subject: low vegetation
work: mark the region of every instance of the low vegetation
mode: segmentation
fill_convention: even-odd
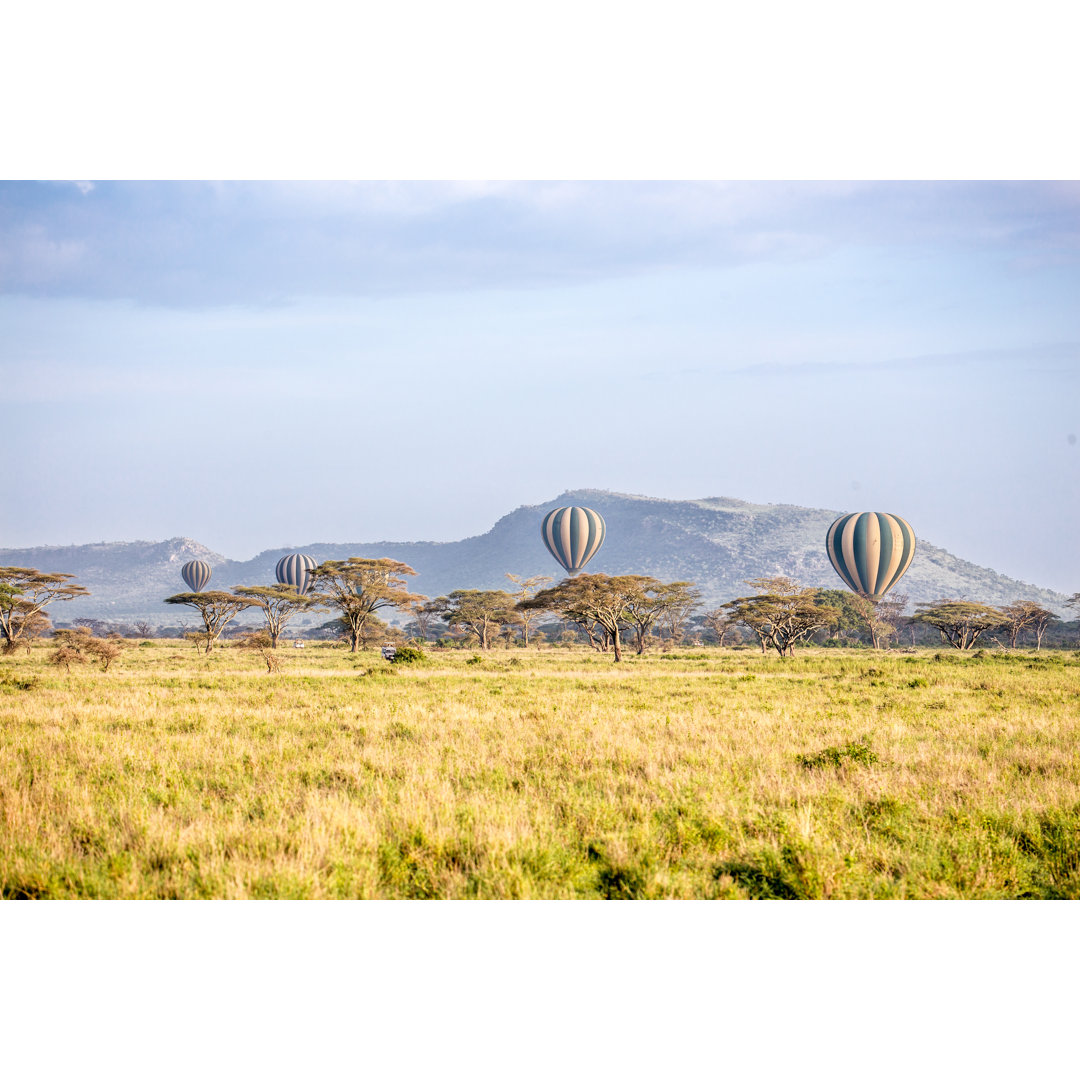
[[[425,650],[423,662],[387,663],[376,649],[355,654],[325,642],[271,653],[264,638],[201,653],[175,640],[127,649],[110,663],[50,664],[55,645],[35,642],[0,659],[0,893],[3,897],[762,898],[1080,898],[1080,654],[1071,652],[922,650],[879,652],[804,646],[787,659],[751,647],[627,655],[619,665],[586,648]]]

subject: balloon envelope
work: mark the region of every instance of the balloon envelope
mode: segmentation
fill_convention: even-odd
[[[546,515],[541,526],[541,535],[548,549],[558,562],[572,575],[582,569],[599,549],[604,541],[606,530],[605,521],[599,513],[589,508],[573,506],[557,508]]]
[[[871,600],[879,600],[895,585],[907,570],[915,553],[916,540],[911,526],[903,519],[895,515],[875,512],[862,512],[841,516],[831,525],[826,538],[827,553],[836,572],[853,591]]]
[[[305,594],[310,586],[309,572],[316,568],[316,561],[308,555],[297,553],[280,558],[276,566],[276,576],[279,584],[294,586],[301,595]]]
[[[210,565],[203,560],[193,560],[183,566],[181,572],[183,579],[190,589],[195,592],[200,592],[209,582],[212,572]]]

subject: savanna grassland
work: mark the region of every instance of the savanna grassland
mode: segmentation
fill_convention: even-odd
[[[281,670],[270,675],[259,656],[226,647],[205,658],[174,641],[129,648],[110,668],[55,669],[44,645],[0,660],[0,892],[6,898],[471,898],[1078,898],[1080,889],[1080,653],[973,654],[806,650],[785,661],[748,650],[699,649],[629,658],[622,665],[587,650],[432,652],[425,664],[393,668],[374,652],[352,656],[329,645],[282,651]]]

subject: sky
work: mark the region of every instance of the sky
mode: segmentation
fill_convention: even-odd
[[[1080,588],[1073,538],[1080,532],[1080,184],[1032,182],[33,182],[0,182],[0,348],[8,453],[0,547],[191,536],[232,559],[311,541],[450,540],[486,531],[501,514],[583,487],[678,499],[728,495],[754,502],[901,513],[925,540],[1026,581],[1071,593]]]

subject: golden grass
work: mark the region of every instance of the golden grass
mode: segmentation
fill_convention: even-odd
[[[695,650],[632,659],[620,666],[587,651],[496,651],[470,665],[470,653],[435,654],[424,667],[393,670],[374,652],[354,657],[335,649],[282,650],[282,671],[269,676],[261,659],[229,648],[204,660],[182,645],[162,641],[126,652],[111,671],[50,669],[44,647],[0,661],[0,888],[4,897],[844,897],[1080,897],[1080,658],[1070,653],[969,656],[804,650],[788,662],[749,651]]]

